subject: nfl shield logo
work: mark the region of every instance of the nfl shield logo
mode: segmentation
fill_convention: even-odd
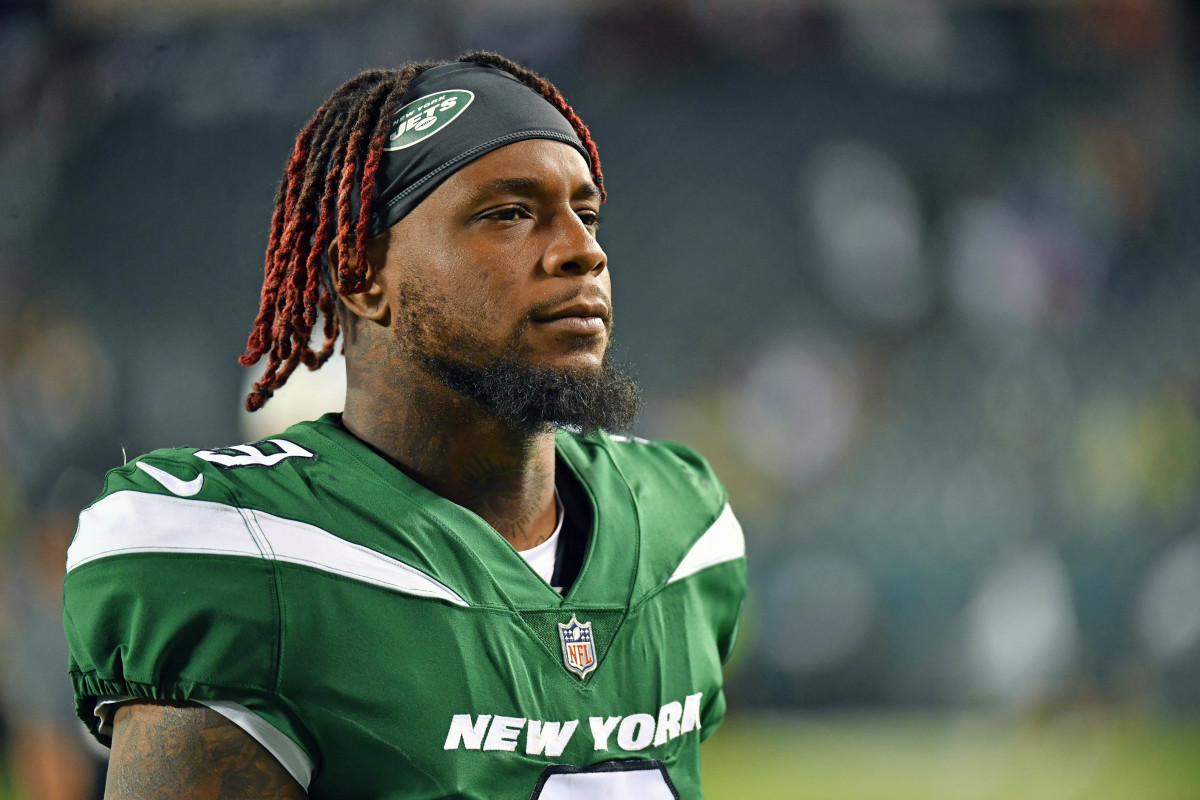
[[[575,673],[582,679],[596,667],[596,661],[591,622],[580,623],[574,614],[567,624],[558,623],[564,663],[569,670]]]

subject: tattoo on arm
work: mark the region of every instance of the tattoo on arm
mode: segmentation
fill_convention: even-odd
[[[118,707],[114,722],[113,744],[108,770],[105,800],[265,800],[270,797],[285,800],[305,800],[307,794],[280,763],[260,743],[220,714],[204,706],[184,703],[135,702]]]

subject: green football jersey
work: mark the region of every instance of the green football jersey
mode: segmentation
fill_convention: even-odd
[[[564,596],[555,591],[482,518],[415,483],[327,415],[263,441],[221,450],[157,450],[109,473],[101,496],[83,514],[68,555],[64,617],[78,714],[106,742],[94,710],[98,700],[129,697],[191,701],[209,705],[255,735],[316,798],[643,798],[702,797],[698,745],[725,715],[721,668],[733,644],[745,589],[744,539],[722,488],[704,460],[681,445],[560,431],[555,435],[559,468],[570,469],[591,509],[591,539],[578,576]]]

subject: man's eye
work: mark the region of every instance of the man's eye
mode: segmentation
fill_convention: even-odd
[[[485,216],[486,218],[501,221],[514,221],[523,217],[527,216],[525,209],[519,206],[510,206],[488,212]]]
[[[576,212],[578,216],[585,226],[594,229],[599,226],[601,220],[599,212],[585,209]]]

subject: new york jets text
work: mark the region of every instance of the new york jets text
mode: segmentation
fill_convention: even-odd
[[[457,714],[452,717],[444,746],[444,750],[516,751],[524,731],[524,751],[527,755],[560,757],[579,727],[580,720],[546,721],[490,714]],[[640,751],[652,745],[658,746],[687,733],[700,729],[701,692],[687,696],[683,701],[671,701],[661,707],[656,716],[648,713],[637,713],[624,716],[594,716],[588,718],[588,729],[591,735],[594,750],[607,751],[614,748],[629,752]]]

